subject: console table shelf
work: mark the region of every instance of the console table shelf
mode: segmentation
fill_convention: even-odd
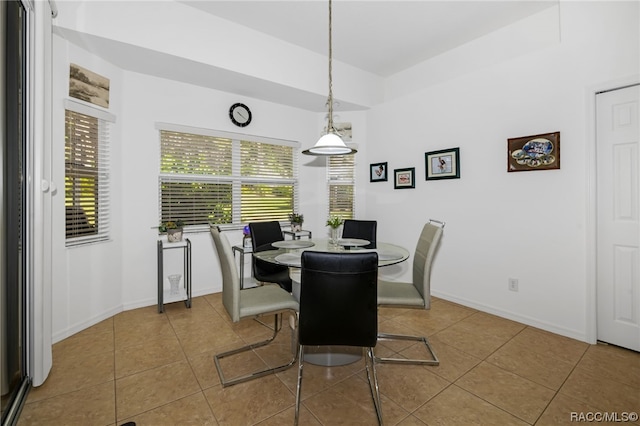
[[[172,243],[167,241],[166,238],[162,238],[157,241],[157,301],[158,313],[164,313],[164,304],[169,303],[184,301],[186,307],[191,309],[191,241],[187,238],[180,242]],[[171,289],[164,289],[164,251],[173,249],[183,249],[183,275],[182,279],[183,285],[178,288],[178,294],[171,294]]]

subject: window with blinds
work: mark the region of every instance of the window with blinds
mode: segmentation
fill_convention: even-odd
[[[109,162],[109,123],[102,119],[70,110],[65,110],[65,197],[66,219],[66,246],[73,246],[108,240],[110,227]]]
[[[328,216],[337,216],[346,219],[353,219],[355,216],[355,208],[354,204],[355,196],[355,156],[351,155],[343,156],[331,156],[327,157],[327,172],[329,208]]]
[[[284,221],[295,210],[298,183],[297,160],[292,143],[252,141],[228,133],[218,137],[214,134],[199,134],[160,129],[161,158],[159,183],[160,221],[182,220],[185,226],[216,224],[237,224],[258,221],[275,220]]]

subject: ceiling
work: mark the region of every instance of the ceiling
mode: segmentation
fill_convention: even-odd
[[[457,0],[333,0],[333,60],[357,68],[353,74],[363,76],[352,88],[361,97],[337,96],[340,105],[337,110],[355,111],[368,109],[377,100],[374,91],[384,92],[382,87],[367,87],[440,54],[558,4],[558,0],[461,1]],[[119,1],[80,0],[59,2],[60,13],[54,24],[54,31],[71,42],[126,70],[172,80],[317,112],[326,110],[326,92],[309,86],[302,86],[249,74],[126,42],[118,37],[114,39],[92,31],[91,21],[85,22],[82,14],[85,8],[92,12],[100,11],[99,6],[94,9],[88,5],[110,4],[118,10],[125,6]],[[217,16],[211,20],[213,26],[225,20],[230,22],[229,28],[247,28],[324,56],[328,55],[328,0],[292,0],[284,1],[262,0],[173,0],[197,11]],[[133,1],[128,4],[143,4],[136,12],[151,7],[161,11],[162,0]],[[261,55],[260,60],[270,60]]]
[[[451,49],[557,4],[558,0],[456,1],[413,0],[409,1],[391,0],[334,0],[332,18],[333,58],[381,77],[387,77]],[[208,13],[315,52],[328,55],[328,0],[297,0],[293,1],[247,0],[219,1],[185,0],[180,2]]]

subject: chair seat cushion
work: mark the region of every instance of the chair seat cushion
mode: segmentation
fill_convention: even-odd
[[[254,288],[242,290],[240,293],[240,318],[248,317],[267,313],[285,310],[299,310],[299,305],[292,295],[277,285],[270,284]]]
[[[378,280],[378,305],[399,305],[417,307],[424,307],[424,300],[423,298],[412,283],[398,282]]]

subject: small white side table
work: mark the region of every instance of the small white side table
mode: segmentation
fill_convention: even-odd
[[[158,313],[164,313],[164,303],[171,303],[184,300],[185,306],[191,309],[191,241],[187,238],[180,242],[173,243],[167,242],[166,237],[157,240],[157,285],[158,299],[157,303],[158,309]],[[170,290],[164,290],[164,268],[163,259],[165,250],[170,250],[173,249],[183,249],[183,269],[184,273],[183,282],[183,287],[179,288],[179,293],[176,295],[171,294]]]

